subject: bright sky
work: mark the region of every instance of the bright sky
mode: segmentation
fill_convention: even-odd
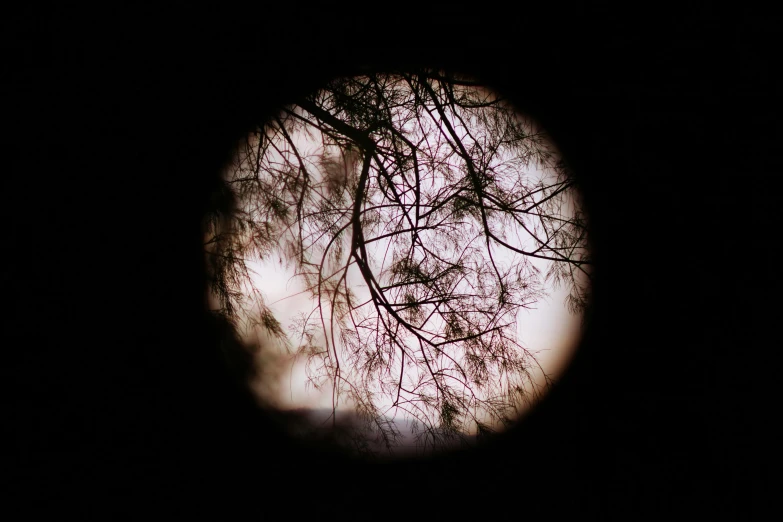
[[[538,361],[550,378],[556,379],[565,367],[579,340],[581,316],[570,314],[566,305],[567,287],[555,289],[550,286],[544,288],[548,295],[537,302],[533,309],[523,310],[519,313],[517,335],[522,344],[535,354]],[[314,408],[332,408],[332,390],[316,391],[307,382],[304,359],[295,359],[279,347],[270,350],[270,342],[265,338],[263,344],[267,349],[259,361],[263,371],[255,386],[256,392],[262,401],[281,409]],[[293,318],[302,312],[309,313],[314,307],[315,303],[304,287],[301,279],[294,277],[294,267],[285,267],[285,259],[281,264],[275,256],[264,261],[250,262],[249,266],[256,274],[253,279],[253,285],[264,294],[264,300],[284,328],[291,334],[289,327]],[[291,136],[302,156],[318,154],[322,145],[300,132]],[[348,284],[357,295],[357,302],[369,296],[362,278],[355,266],[348,271]],[[545,273],[550,261],[531,259],[532,263]],[[539,177],[544,174],[531,166],[526,175]],[[512,262],[511,256],[501,257],[496,260]],[[543,375],[538,375],[537,384],[543,384]],[[340,407],[349,409],[350,405],[342,401]],[[293,346],[297,341],[294,335],[290,335]],[[384,247],[383,243],[377,242],[380,248]]]
[[[537,358],[546,373],[555,379],[563,369],[575,348],[580,336],[580,316],[570,313],[564,303],[569,290],[563,287],[556,290],[549,287],[549,296],[538,301],[533,309],[522,311],[518,318],[518,334],[522,344],[537,353]],[[275,260],[251,263],[251,267],[256,273],[253,283],[265,296],[265,301],[283,326],[287,327],[298,313],[311,311],[314,304],[307,292],[303,293],[304,287],[299,279],[294,277],[294,268],[287,269]],[[267,397],[283,408],[322,407],[331,407],[331,393],[321,392],[305,386],[306,378],[303,360],[295,362],[291,357],[283,360],[290,370],[279,387],[283,393],[278,397]],[[349,273],[353,289],[365,284],[354,271]],[[541,261],[539,267],[545,269],[547,261]]]

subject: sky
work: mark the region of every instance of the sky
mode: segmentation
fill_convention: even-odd
[[[555,289],[550,286],[543,286],[548,295],[540,299],[532,308],[520,312],[517,323],[517,334],[522,345],[535,354],[538,362],[549,377],[556,380],[567,364],[579,341],[581,317],[570,313],[564,303],[569,290],[564,287]],[[263,369],[254,386],[260,401],[280,409],[332,408],[332,395],[330,390],[315,391],[307,382],[304,360],[293,358],[281,347],[269,349],[272,343],[259,332],[251,332],[248,337],[260,338],[267,350],[259,358],[259,366]],[[264,295],[264,301],[284,328],[288,328],[292,320],[297,314],[310,312],[314,306],[314,302],[305,290],[301,280],[294,277],[294,267],[287,267],[275,255],[265,260],[250,261],[249,267],[254,273],[252,283]],[[321,144],[299,131],[291,136],[302,155],[317,155]],[[358,294],[358,301],[362,301],[362,293],[369,297],[362,278],[354,266],[348,273],[349,286]],[[550,261],[530,259],[544,274]],[[542,176],[543,172],[531,166],[527,175]],[[535,384],[543,385],[543,374],[538,374]],[[352,407],[343,401],[339,406],[349,411]],[[405,422],[404,416],[400,421]]]
[[[563,371],[579,340],[581,316],[569,313],[564,301],[569,291],[565,288],[553,289],[548,286],[548,296],[538,301],[532,309],[522,311],[518,319],[518,334],[522,343],[537,354],[537,358],[546,373],[555,378]],[[262,262],[258,261],[249,264],[256,274],[253,279],[254,285],[264,293],[266,302],[282,325],[286,328],[297,313],[310,311],[313,305],[309,294],[303,293],[304,287],[294,275],[293,267],[288,268],[271,259]],[[286,363],[289,367],[289,374],[281,388],[285,393],[274,399],[282,408],[317,407],[327,407],[331,405],[331,394],[305,388],[306,377],[303,363],[289,359]],[[363,285],[355,272],[350,275],[354,279],[352,287]],[[539,266],[544,267],[547,262],[543,260]]]

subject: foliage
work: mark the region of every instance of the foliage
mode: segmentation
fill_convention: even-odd
[[[546,295],[545,282],[569,285],[568,305],[574,314],[586,307],[589,284],[585,219],[574,196],[575,182],[545,135],[496,94],[469,79],[432,71],[401,74],[377,74],[339,79],[285,109],[246,138],[226,172],[223,199],[235,203],[232,211],[216,211],[209,216],[207,248],[212,290],[222,314],[236,321],[252,302],[259,310],[257,322],[282,343],[290,340],[250,281],[248,259],[274,259],[291,264],[313,298],[313,308],[295,322],[299,342],[289,349],[308,356],[312,384],[333,386],[333,407],[347,399],[363,414],[368,426],[389,449],[399,434],[387,417],[388,411],[405,412],[416,420],[419,438],[426,447],[472,431],[487,433],[514,418],[517,406],[530,398],[535,356],[517,340],[517,315]]]

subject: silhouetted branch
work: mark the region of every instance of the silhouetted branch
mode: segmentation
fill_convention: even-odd
[[[376,396],[414,417],[432,442],[460,430],[470,421],[482,433],[510,418],[531,385],[530,370],[539,363],[517,339],[517,313],[541,298],[543,279],[571,286],[568,304],[575,313],[586,306],[590,259],[586,249],[585,219],[573,204],[574,181],[560,163],[555,162],[545,135],[517,115],[509,105],[476,82],[435,71],[419,71],[415,74],[375,75],[336,80],[317,93],[286,108],[243,144],[225,182],[237,205],[227,224],[213,216],[206,241],[213,291],[226,317],[242,314],[242,286],[248,284],[247,260],[275,255],[292,264],[316,304],[301,322],[302,354],[320,362],[312,379],[330,378],[335,410],[341,394],[347,395],[390,449],[396,435],[381,419]],[[262,325],[280,335],[267,307],[262,307]],[[551,264],[544,279],[529,259],[545,260]],[[366,284],[361,297],[349,285],[353,273]],[[317,152],[308,151],[301,135],[321,141]]]

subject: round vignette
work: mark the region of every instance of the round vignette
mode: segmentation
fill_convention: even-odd
[[[262,407],[284,414],[292,433],[305,438],[331,436],[336,443],[366,455],[400,455],[452,448],[504,430],[543,397],[549,384],[561,374],[577,345],[590,291],[587,227],[575,181],[553,143],[536,122],[519,113],[499,95],[471,78],[426,70],[411,74],[378,74],[336,79],[319,91],[283,109],[239,144],[224,174],[225,190],[236,203],[235,212],[207,219],[207,255],[212,277],[210,308],[233,324],[245,343],[253,348],[256,371],[249,383]],[[461,299],[469,303],[462,309],[445,309]],[[424,407],[401,407],[418,401]]]

